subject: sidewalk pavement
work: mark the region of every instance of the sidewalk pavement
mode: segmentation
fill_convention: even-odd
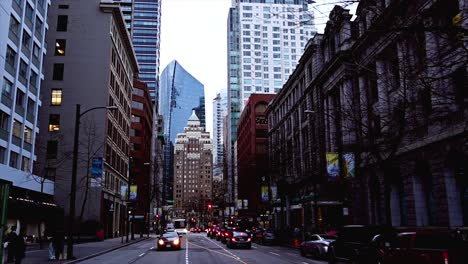
[[[74,255],[76,258],[76,260],[66,261],[68,260],[62,260],[48,261],[48,244],[44,245],[44,249],[32,249],[26,251],[26,256],[21,263],[26,264],[48,264],[52,263],[69,264],[77,263],[85,260],[132,244],[137,243],[144,240],[148,239],[145,234],[141,239],[139,236],[135,236],[135,240],[131,240],[127,243],[125,243],[125,236],[122,244],[122,237],[118,237],[101,241],[83,243],[74,245]],[[66,245],[65,243],[64,251],[66,252]],[[150,236],[151,238],[155,236]]]

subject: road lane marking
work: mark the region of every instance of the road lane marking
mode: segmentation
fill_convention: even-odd
[[[151,247],[150,250],[152,250],[156,247]]]
[[[243,261],[238,257],[234,255],[231,253],[232,255],[225,254],[225,253],[214,250],[195,244],[191,242],[188,242],[194,246],[204,249],[205,249],[212,252],[223,255],[224,256],[231,258],[243,264],[247,264],[247,263]]]
[[[253,246],[252,247],[252,248],[257,249],[259,247]]]
[[[280,256],[280,254],[273,252],[268,252],[270,253],[277,256]]]
[[[186,236],[186,252],[185,256],[186,264],[189,264],[188,249],[189,242],[188,240],[188,236]]]
[[[297,256],[298,255],[290,252],[288,252],[286,253],[293,256]]]
[[[240,259],[240,258],[228,250],[227,250],[223,247],[213,241],[212,240],[205,237],[206,239],[207,240],[214,244],[218,247],[225,251],[226,252],[227,252],[233,256],[238,259]]]
[[[142,253],[137,256],[141,257],[146,254],[144,253]]]

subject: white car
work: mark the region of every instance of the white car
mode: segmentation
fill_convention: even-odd
[[[172,232],[176,231],[174,225],[172,224],[167,224],[166,228],[166,232]]]

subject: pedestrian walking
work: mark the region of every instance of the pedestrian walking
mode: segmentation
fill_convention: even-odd
[[[5,241],[7,243],[7,259],[6,263],[13,263],[15,258],[15,253],[17,241],[18,236],[16,232],[17,227],[15,226],[11,226],[11,230],[7,235]]]
[[[54,234],[53,240],[54,256],[56,260],[61,260],[59,259],[63,258],[64,244],[64,232],[60,230],[61,231],[56,231]]]
[[[44,233],[44,234],[46,237],[49,244],[48,247],[48,260],[53,261],[51,260],[55,260],[55,252],[53,238],[54,234],[53,233],[50,229],[46,229]]]
[[[13,263],[17,264],[21,264],[22,260],[25,256],[26,247],[25,240],[25,233],[23,229],[20,233],[20,235],[16,237],[15,248],[14,250],[15,262]]]

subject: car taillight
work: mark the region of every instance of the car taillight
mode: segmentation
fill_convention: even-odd
[[[444,264],[448,264],[449,263],[449,259],[448,252],[444,251],[443,254]]]
[[[230,239],[232,240],[231,241],[235,242],[236,240],[234,237]]]
[[[249,243],[251,240],[250,236],[247,240]]]
[[[158,242],[159,245],[164,245],[164,240],[160,239]]]
[[[181,242],[179,241],[181,240],[178,239],[174,240],[173,244],[176,245],[177,245]]]
[[[230,234],[226,232],[224,235],[227,236]]]

